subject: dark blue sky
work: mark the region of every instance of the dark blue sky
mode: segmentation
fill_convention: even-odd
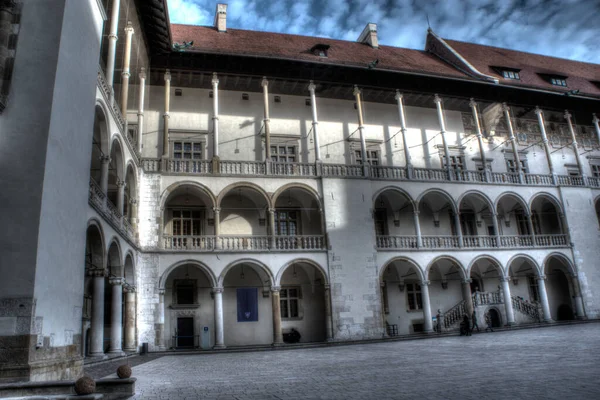
[[[445,38],[507,48],[558,57],[600,64],[600,0],[407,0],[234,0],[228,2],[228,28],[246,29],[327,37],[345,40],[356,40],[367,22],[377,23],[380,44],[419,49],[423,49],[427,26],[426,14],[435,33]],[[218,0],[168,0],[171,22],[198,25],[212,25]]]

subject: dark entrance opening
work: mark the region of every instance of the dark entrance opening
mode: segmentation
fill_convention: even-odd
[[[194,348],[194,339],[193,318],[187,317],[185,318],[177,318],[177,327],[176,348]]]
[[[501,327],[501,320],[498,311],[492,308],[492,309],[489,310],[489,314],[492,322],[492,327]]]
[[[558,307],[557,316],[557,320],[559,321],[572,320],[574,319],[573,308],[566,304],[562,304]]]

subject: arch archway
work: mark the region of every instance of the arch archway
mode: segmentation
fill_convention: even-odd
[[[500,195],[496,202],[496,212],[498,216],[498,227],[500,235],[502,235],[503,246],[509,245],[511,247],[529,247],[533,245],[531,237],[532,232],[530,214],[527,204],[519,195],[510,192]]]
[[[531,201],[530,210],[531,208],[531,219],[534,232],[536,236],[536,245],[541,246],[549,246],[560,244],[566,244],[566,237],[563,236],[564,232],[564,227],[563,214],[559,202],[552,196],[546,193],[539,193]]]
[[[104,289],[103,287],[100,294],[95,292],[94,279],[103,279],[104,271],[106,263],[106,259],[104,237],[100,223],[95,220],[90,220],[86,231],[85,268],[86,272],[84,282],[82,310],[82,356],[88,356],[91,352],[91,340],[90,331],[94,306],[94,301],[100,302],[102,310],[104,307],[103,301]],[[102,331],[102,326],[97,330]],[[100,278],[95,278],[96,274]]]
[[[109,168],[108,177],[108,191],[107,195],[108,199],[114,207],[119,207],[121,199],[120,196],[119,189],[125,179],[124,168],[125,163],[124,158],[123,147],[118,136],[115,135],[111,143]]]
[[[584,318],[583,304],[581,300],[581,294],[575,268],[570,260],[562,254],[558,253],[553,253],[548,256],[544,262],[544,271],[546,278],[545,284],[551,316],[553,320],[565,320],[579,318]]]
[[[90,167],[90,177],[100,186],[102,179],[102,158],[109,156],[109,148],[108,144],[109,140],[108,126],[108,122],[105,111],[101,105],[97,103],[95,107],[95,111],[93,131],[92,149]]]
[[[414,202],[410,196],[403,190],[393,187],[388,187],[378,192],[374,198],[373,215],[377,245],[378,248],[417,248],[417,228],[415,225],[414,210]]]
[[[423,193],[419,198],[419,217],[423,246],[425,248],[448,248],[459,247],[458,236],[460,232],[460,228],[457,224],[458,220],[457,215],[457,209],[453,199],[448,193],[438,189],[431,189]]]
[[[494,243],[497,227],[497,223],[495,215],[495,210],[492,203],[487,196],[482,193],[475,191],[470,191],[461,196],[458,203],[459,207],[461,229],[463,236],[464,247],[489,247]]]
[[[279,191],[273,200],[275,206],[275,210],[273,215],[274,223],[275,245],[277,249],[320,249],[324,248],[323,223],[322,208],[319,199],[315,195],[314,191],[310,190],[303,186],[299,186],[291,184],[284,189]]]

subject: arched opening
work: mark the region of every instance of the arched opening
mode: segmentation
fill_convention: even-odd
[[[211,279],[201,267],[193,263],[186,263],[171,270],[164,281],[165,292],[164,297],[164,342],[167,348],[181,349],[188,348],[197,348],[210,349],[214,344],[215,321],[212,290],[213,284]]]
[[[215,217],[213,201],[209,194],[198,186],[192,185],[181,185],[173,190],[166,199],[163,214],[163,245],[165,249],[194,250],[211,250],[215,248],[214,238],[215,232]]]
[[[290,187],[279,194],[276,200],[274,216],[275,244],[277,249],[320,249],[324,248],[324,241],[322,219],[322,213],[319,201],[312,193],[305,189],[300,187]]]
[[[123,277],[125,282],[130,285],[135,286],[136,284],[136,279],[134,271],[134,265],[132,256],[130,253],[126,255],[123,271]]]
[[[318,342],[326,340],[326,308],[325,289],[326,279],[321,270],[306,262],[295,262],[287,267],[280,278],[280,310],[282,325],[283,341],[292,342],[295,340],[292,329],[300,334],[299,342]]]
[[[510,194],[505,194],[498,199],[497,206],[497,213],[499,222],[498,226],[501,236],[501,247],[529,247],[533,246],[531,234],[529,215],[527,207],[523,201],[517,196]]]
[[[122,308],[122,304],[113,303],[113,291],[118,290],[122,290],[119,284],[119,289],[114,289],[111,283],[111,278],[123,278],[123,267],[121,263],[121,252],[119,246],[116,241],[113,241],[110,246],[107,255],[107,261],[108,279],[105,279],[104,308],[104,351],[106,352],[110,349],[112,335],[114,334],[113,325],[118,324],[116,325],[122,326],[122,317],[120,321],[116,321],[113,315],[119,315],[118,310]]]
[[[109,202],[109,206],[112,206],[115,210],[119,202],[119,188],[124,180],[123,161],[123,153],[119,141],[115,139],[112,143],[110,155],[109,171],[108,176],[108,188],[107,199]]]
[[[501,284],[504,276],[501,266],[494,259],[487,257],[481,257],[473,262],[470,271],[471,286],[472,290],[472,301],[478,324],[482,322],[481,318],[490,306],[494,306],[502,310],[501,313],[506,313],[505,307],[506,301],[510,306],[510,299],[505,299]]]
[[[532,224],[536,238],[536,245],[541,246],[566,245],[566,236],[563,235],[563,227],[562,218],[559,207],[555,203],[549,196],[539,195],[531,202],[531,216]]]
[[[269,227],[267,212],[269,204],[268,200],[262,192],[251,186],[239,186],[229,190],[222,198],[220,202],[220,219],[219,223],[220,227],[219,244],[222,249],[227,250],[265,250],[269,248]]]
[[[457,222],[453,200],[445,193],[438,191],[430,191],[423,196],[419,203],[419,218],[422,235],[423,248],[459,248]]]
[[[134,203],[137,202],[137,182],[135,168],[130,162],[127,167],[125,183],[126,183],[124,195],[124,210],[123,214],[125,218],[129,223],[133,224],[137,216],[137,208]]]
[[[97,225],[92,224],[87,227],[86,235],[85,266],[86,271],[84,285],[84,293],[82,311],[82,354],[87,357],[90,353],[90,333],[94,293],[93,276],[95,271],[102,271],[104,267],[104,246],[103,237],[101,232]]]
[[[574,319],[574,316],[577,315],[576,306],[574,300],[577,294],[574,285],[578,285],[578,282],[574,282],[574,278],[572,273],[572,269],[568,261],[562,257],[556,256],[552,256],[547,259],[544,267],[546,278],[546,288],[551,317],[555,320],[567,320]]]
[[[271,295],[270,291],[272,284],[271,276],[264,267],[256,263],[249,261],[234,265],[227,270],[222,280],[223,284],[224,338],[226,347],[249,345],[269,344],[273,343],[273,312]]]
[[[501,313],[497,308],[493,307],[492,307],[487,310],[491,324],[491,328],[498,328],[502,326],[502,318]]]
[[[123,319],[124,323],[123,330],[123,340],[124,350],[129,351],[135,351],[137,347],[136,344],[136,316],[137,312],[136,289],[136,280],[132,254],[128,253],[126,257],[123,270],[124,274],[124,280],[123,289],[124,293],[123,308]]]
[[[427,278],[430,282],[429,289],[429,293],[434,310],[433,311],[436,316],[440,312],[444,317],[444,329],[458,329],[460,321],[467,310],[465,301],[468,300],[468,293],[464,292],[462,285],[465,279],[465,275],[461,266],[454,259],[442,257],[434,260],[427,270]]]
[[[417,236],[414,217],[414,211],[413,202],[407,195],[400,191],[392,189],[388,189],[379,194],[375,200],[373,210],[373,215],[377,244],[377,248],[417,248]]]
[[[104,113],[100,105],[96,105],[93,130],[93,136],[90,171],[90,177],[99,186],[101,182],[102,172],[102,161],[103,157],[107,156],[108,128],[108,123]]]
[[[390,335],[396,334],[403,335],[415,333],[420,333],[425,331],[425,318],[423,310],[424,305],[422,291],[422,274],[417,265],[410,261],[405,259],[396,259],[389,263],[382,273],[381,277],[383,310],[383,317],[387,332]]]
[[[461,200],[459,206],[459,210],[461,229],[463,236],[464,247],[470,248],[485,247],[497,247],[495,238],[496,230],[495,213],[489,202],[483,195],[476,193],[467,193]]]

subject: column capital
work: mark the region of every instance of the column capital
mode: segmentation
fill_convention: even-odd
[[[220,207],[213,207],[213,212],[218,214],[219,212],[220,214],[221,209]]]
[[[356,84],[355,86],[354,84],[353,95],[356,96],[361,94],[361,91]]]
[[[592,113],[592,117],[593,116],[592,122],[596,124],[600,122],[598,121],[600,121],[596,115],[596,113]]]
[[[101,155],[99,158],[102,164],[103,163],[110,163],[111,160],[110,156],[106,155]]]
[[[421,282],[421,286],[429,286],[431,282],[429,280],[425,280]]]
[[[395,93],[395,98],[398,102],[399,101],[403,100],[403,95],[397,88],[395,92],[396,94]]]
[[[123,285],[125,281],[124,278],[118,277],[110,277],[109,280],[109,284],[114,286],[118,286]]]
[[[217,73],[213,72],[212,76],[212,80],[211,80],[213,87],[218,86],[219,82],[218,76]]]
[[[472,283],[472,279],[470,278],[464,278],[466,279],[462,279],[462,283],[468,284]]]
[[[85,271],[88,276],[95,277],[105,277],[107,276],[106,269],[102,268],[86,268],[86,270]]]
[[[504,103],[503,101],[502,106],[502,110],[505,112],[510,112],[510,108],[505,101]]]
[[[124,29],[125,33],[128,35],[133,35],[134,33],[134,29],[130,20],[129,22],[128,20],[127,25]]]
[[[140,70],[140,71],[138,75],[140,79],[144,79],[145,81],[146,77],[146,71],[145,67],[141,67]]]
[[[126,283],[126,284],[123,285],[123,292],[126,293],[136,293],[137,289],[136,286],[131,285]]]
[[[136,198],[133,198],[129,199],[129,204],[130,204],[134,205],[138,203],[138,202]]]
[[[568,110],[565,110],[564,117],[566,119],[570,122],[572,115]]]
[[[276,209],[277,208],[268,208],[268,212],[271,213],[275,213]]]
[[[215,287],[213,288],[212,289],[212,293],[222,293],[224,292],[224,288],[222,287]]]
[[[506,276],[500,276],[499,278],[500,282],[510,282],[510,277]]]
[[[536,115],[541,116],[539,115],[543,115],[543,113],[542,109],[538,106],[536,106],[534,111]]]
[[[126,185],[126,181],[118,179],[117,180],[116,184],[119,188],[121,187],[125,187]]]
[[[478,103],[476,102],[474,98],[470,98],[469,106],[473,108],[477,107]]]
[[[278,292],[282,289],[281,288],[280,286],[271,286],[271,289],[270,287],[271,292],[276,293],[280,293]]]
[[[261,86],[264,88],[268,88],[269,81],[267,80],[266,76],[263,76],[261,83]]]
[[[118,38],[117,34],[115,33],[110,33],[108,36],[109,40],[112,39],[116,41]]]
[[[167,69],[164,75],[164,78],[165,82],[169,81],[170,83],[171,78],[171,74],[169,69]]]
[[[316,86],[312,80],[311,80],[308,86],[308,90],[312,93],[310,94],[314,94],[316,87]]]
[[[165,289],[163,288],[159,288],[158,291],[159,296],[164,296],[165,294]]]
[[[547,278],[547,276],[543,275],[539,275],[541,276],[536,276],[537,281],[545,281]]]
[[[129,78],[131,75],[129,71],[125,70],[121,73],[121,76],[124,78]]]
[[[434,103],[439,104],[441,104],[442,100],[440,96],[436,93],[434,96]]]

